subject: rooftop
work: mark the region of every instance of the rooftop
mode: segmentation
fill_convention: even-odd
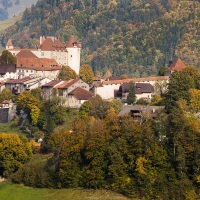
[[[68,94],[69,95],[73,95],[76,99],[81,100],[88,100],[92,99],[93,95],[94,94],[80,87],[77,87],[77,88]]]

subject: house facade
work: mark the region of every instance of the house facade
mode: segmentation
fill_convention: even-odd
[[[103,81],[101,84],[95,86],[93,89],[95,95],[101,95],[99,96],[103,97],[101,98],[106,100],[116,98],[116,95],[117,91],[119,91],[121,85],[125,83],[131,83],[129,82],[140,83],[147,83],[153,86],[158,82],[162,83],[163,82],[168,82],[169,78],[169,76],[157,76],[155,77],[135,78],[130,79],[116,80]],[[138,94],[138,97],[141,97],[145,94]],[[117,98],[122,99],[121,95],[120,97],[119,95]],[[148,98],[148,93],[147,96]]]
[[[45,78],[37,77],[39,78],[24,77],[26,78],[19,79],[15,79],[6,81],[5,84],[5,88],[9,89],[11,90],[13,94],[17,95],[23,92],[37,88],[42,86],[42,85],[51,81],[49,78]]]
[[[65,105],[70,107],[73,108],[80,108],[80,107],[84,102],[89,100],[93,98],[94,94],[91,92],[84,89],[80,87],[78,87],[72,91],[69,93],[68,93],[66,98]]]
[[[10,79],[15,79],[17,78],[16,69],[16,65],[12,64],[0,64],[0,82],[3,82]]]

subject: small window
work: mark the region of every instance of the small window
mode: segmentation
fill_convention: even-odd
[[[72,58],[72,55],[71,56]]]

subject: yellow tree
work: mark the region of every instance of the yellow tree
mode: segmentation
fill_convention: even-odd
[[[200,110],[200,90],[196,89],[190,89],[191,98],[190,103],[191,107],[195,110],[198,111],[196,110]]]
[[[93,82],[94,74],[91,67],[89,66],[91,65],[85,64],[81,66],[80,71],[80,76],[82,80],[89,84],[91,84]]]
[[[36,124],[38,120],[39,115],[41,106],[42,106],[42,103],[36,98],[32,95],[30,91],[26,91],[26,92],[20,94],[17,99],[17,108],[19,111],[22,110],[29,114],[31,118],[32,122],[32,124]]]
[[[0,136],[0,175],[5,177],[9,175],[9,174],[18,170],[22,165],[22,164],[26,162],[31,158],[32,154],[31,144],[28,142],[26,142],[20,138],[17,134],[11,134],[1,133]]]

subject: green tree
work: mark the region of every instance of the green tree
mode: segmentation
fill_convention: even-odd
[[[42,93],[42,89],[40,88],[36,88],[31,90],[31,94],[40,101],[43,101]]]
[[[14,95],[11,91],[12,90],[10,90],[6,88],[4,88],[0,94],[0,102],[5,101],[3,100],[8,100],[13,99]]]
[[[89,66],[91,65],[85,64],[81,66],[80,71],[80,76],[82,80],[89,84],[91,84],[93,82],[94,74],[91,67]]]
[[[166,94],[164,94],[164,103],[167,111],[170,112],[171,109],[175,106],[177,106],[176,103],[179,99],[183,99],[186,100],[187,104],[189,104],[191,99],[191,96],[190,89],[199,89],[200,87],[200,71],[198,68],[192,67],[188,67],[180,71],[175,71],[169,79],[168,90]]]
[[[129,92],[127,98],[127,100],[126,100],[128,104],[132,104],[136,101],[135,88],[135,83],[134,82],[130,82],[129,85]]]
[[[0,60],[1,64],[16,64],[16,57],[13,56],[12,53],[7,50],[4,50],[1,55]]]
[[[68,80],[77,78],[77,75],[74,70],[73,71],[70,67],[66,66],[63,66],[58,75],[58,79],[59,79],[67,81]]]
[[[1,133],[0,136],[0,175],[6,177],[12,173],[17,171],[18,169],[22,167],[22,165],[30,159],[32,155],[32,151],[30,143],[28,142],[23,141],[17,134],[9,134]]]

